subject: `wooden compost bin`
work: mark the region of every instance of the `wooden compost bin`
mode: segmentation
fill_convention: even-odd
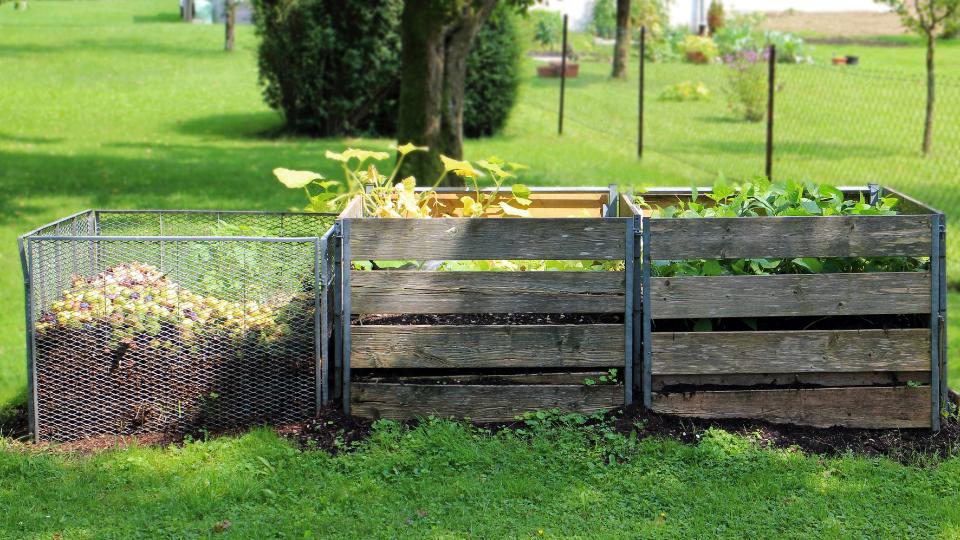
[[[508,421],[527,411],[554,408],[588,413],[618,407],[632,399],[632,294],[633,271],[506,271],[350,270],[352,262],[386,260],[446,261],[461,260],[625,260],[629,270],[637,259],[632,249],[633,220],[614,217],[616,192],[613,188],[534,190],[530,218],[494,218],[382,219],[363,217],[357,200],[341,215],[343,300],[342,334],[342,398],[346,412],[365,417],[403,419],[419,416],[466,417],[479,422]],[[357,319],[371,314],[438,315],[483,314],[493,320],[504,314],[596,314],[606,323],[566,324],[360,324]],[[618,384],[584,384],[614,367],[624,379]],[[439,204],[448,204],[467,193],[441,190]]]
[[[944,215],[894,191],[901,200],[900,216],[777,217],[665,219],[642,218],[643,261],[638,270],[642,287],[642,316],[636,320],[643,344],[643,360],[636,367],[646,406],[657,412],[700,418],[745,418],[820,427],[839,426],[866,428],[939,428],[941,404],[946,395]],[[651,277],[651,260],[829,257],[889,257],[931,257],[930,271],[742,276]],[[657,330],[673,319],[747,318],[837,317],[837,328],[745,331],[679,332]],[[845,330],[842,321],[882,318],[915,323]],[[663,190],[644,194],[645,201],[654,205],[690,195],[688,191]],[[620,214],[643,212],[624,199]],[[848,197],[868,196],[867,190],[844,189]]]

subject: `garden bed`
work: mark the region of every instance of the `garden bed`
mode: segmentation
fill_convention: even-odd
[[[26,280],[31,430],[37,440],[64,441],[101,435],[133,435],[149,433],[181,433],[304,420],[312,416],[326,396],[323,355],[326,348],[323,310],[330,307],[323,293],[321,266],[330,267],[319,236],[332,222],[334,216],[245,212],[161,212],[87,211],[37,230],[20,239]]]
[[[488,218],[378,219],[361,216],[359,205],[352,205],[342,216],[345,310],[352,317],[344,327],[344,408],[354,415],[400,419],[426,415],[465,417],[482,422],[508,421],[525,412],[547,408],[592,412],[618,407],[631,400],[629,361],[632,325],[625,324],[632,300],[625,271],[500,271],[346,270],[359,263],[382,260],[443,261],[544,260],[632,261],[632,220],[613,217],[615,194],[611,189],[535,190],[531,195],[530,218],[510,219]],[[459,200],[466,192],[440,191],[438,202]]]
[[[896,193],[901,200],[899,215],[869,215],[724,217],[684,219],[649,217],[650,212],[625,201],[626,210],[642,215],[643,263],[640,269],[643,288],[641,327],[643,361],[637,363],[645,404],[655,412],[702,418],[747,418],[820,427],[841,426],[865,428],[939,428],[941,404],[946,399],[945,298],[943,215]],[[930,262],[919,270],[751,275],[688,275],[656,277],[656,261],[677,261],[784,260],[836,258],[863,260],[925,257]],[[662,191],[644,196],[653,209],[667,205],[691,193]],[[846,198],[872,197],[867,190],[846,189]],[[690,328],[691,321],[706,322],[707,330]]]

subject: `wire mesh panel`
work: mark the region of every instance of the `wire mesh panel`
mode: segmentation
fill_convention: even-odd
[[[312,415],[321,398],[321,297],[325,292],[321,280],[321,235],[332,222],[333,216],[248,213],[91,212],[82,217],[88,228],[80,231],[76,221],[39,230],[26,238],[32,364],[34,430],[38,439],[61,441],[96,435],[187,431],[203,428],[216,429],[301,420]]]

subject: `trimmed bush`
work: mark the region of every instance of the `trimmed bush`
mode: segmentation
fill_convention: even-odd
[[[501,3],[476,37],[467,62],[467,72],[464,108],[464,134],[468,137],[490,136],[502,129],[517,98],[519,82],[519,60],[522,52],[516,17],[506,3]]]
[[[258,58],[260,79],[266,103],[283,114],[288,128],[294,131],[322,137],[345,135],[393,136],[397,125],[401,42],[399,32],[403,0],[254,0],[257,32],[261,39]],[[468,60],[464,116],[465,136],[489,135],[501,129],[516,98],[520,45],[513,14],[501,6],[479,33]]]
[[[261,39],[259,50],[259,71],[265,99],[270,106],[282,112],[290,129],[319,136],[393,133],[396,123],[400,39],[398,31],[403,0],[254,0],[258,33]]]

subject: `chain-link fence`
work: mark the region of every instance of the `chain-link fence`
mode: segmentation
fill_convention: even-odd
[[[312,415],[325,394],[322,357],[324,293],[323,280],[331,265],[321,237],[333,223],[334,215],[243,212],[87,211],[35,231],[22,238],[22,256],[27,284],[27,317],[31,394],[31,424],[38,439],[60,441],[105,434],[133,434],[149,432],[183,432],[204,428],[216,429],[301,420]]]

